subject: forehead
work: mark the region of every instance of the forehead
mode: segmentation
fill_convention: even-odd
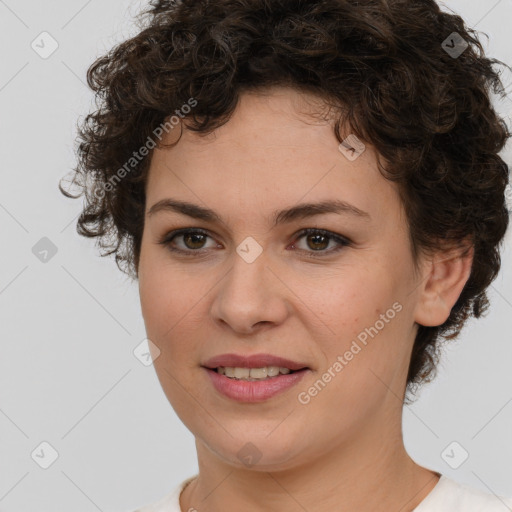
[[[147,188],[148,206],[170,195],[198,203],[203,202],[217,210],[233,205],[259,211],[299,202],[329,199],[341,199],[367,211],[391,206],[390,202],[398,200],[394,185],[382,177],[377,167],[376,154],[372,146],[367,144],[362,154],[354,160],[349,160],[341,151],[333,130],[333,123],[318,98],[289,89],[275,88],[264,93],[244,93],[229,121],[204,137],[183,127],[183,133],[177,145],[170,149],[154,150],[150,167]],[[167,144],[179,138],[181,126],[177,126],[161,140]]]

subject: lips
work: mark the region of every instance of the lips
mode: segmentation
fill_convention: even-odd
[[[300,370],[309,367],[304,363],[295,361],[281,357],[268,354],[262,354],[244,355],[231,353],[216,356],[207,360],[202,366],[210,369],[214,369],[220,367],[258,368],[273,366],[287,368],[293,371]]]

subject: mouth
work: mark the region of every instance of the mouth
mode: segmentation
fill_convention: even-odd
[[[270,354],[254,354],[250,355],[232,354],[223,354],[209,359],[201,365],[205,370],[214,389],[223,396],[238,402],[263,402],[296,386],[311,370],[306,364]]]
[[[226,398],[241,403],[253,403],[266,401],[289,390],[298,384],[311,370],[306,365],[275,356],[265,355],[241,356],[229,354],[211,359],[203,366],[214,389]]]
[[[211,368],[211,370],[230,379],[237,380],[241,380],[250,382],[255,381],[261,381],[276,378],[282,375],[288,375],[308,369],[306,367],[294,370],[286,367],[268,366],[258,368],[238,367],[228,367],[220,366],[215,368]]]
[[[295,361],[282,357],[263,353],[246,355],[231,353],[216,356],[205,361],[201,366],[218,372],[230,378],[253,378],[257,379],[276,376],[280,373],[285,374],[305,369],[309,366],[304,362]]]

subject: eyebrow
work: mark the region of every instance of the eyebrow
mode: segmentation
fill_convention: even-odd
[[[347,214],[359,218],[367,220],[371,220],[371,216],[366,212],[342,200],[326,200],[316,203],[304,203],[282,210],[274,211],[271,218],[273,226],[311,217],[317,215],[330,213],[343,214]],[[179,213],[196,219],[214,223],[215,222],[223,223],[222,218],[213,210],[191,203],[169,198],[158,201],[147,212],[148,217],[162,211],[169,211]]]

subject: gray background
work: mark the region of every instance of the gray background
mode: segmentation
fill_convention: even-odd
[[[58,180],[73,168],[76,122],[93,108],[92,95],[85,83],[85,72],[93,60],[116,43],[138,32],[132,18],[144,3],[125,0],[0,1],[1,66],[0,73],[0,219],[2,247],[0,254],[0,511],[127,511],[156,500],[197,470],[193,437],[178,420],[164,395],[151,365],[146,366],[132,353],[145,337],[136,285],[119,272],[112,259],[100,258],[92,240],[80,238],[74,230],[82,200],[65,199],[57,189]],[[490,290],[492,306],[488,317],[468,324],[460,340],[447,346],[438,378],[424,389],[415,405],[404,408],[404,433],[407,450],[417,462],[477,488],[512,497],[512,347],[509,321],[512,316],[512,236],[509,230],[503,256],[504,268]],[[470,25],[488,34],[491,40],[482,39],[490,55],[512,64],[512,0],[491,1],[457,0],[443,3],[461,14]],[[45,30],[60,46],[45,60],[30,45]],[[512,101],[495,99],[496,106],[510,125]],[[51,248],[44,263],[35,253],[49,246],[46,236],[58,251],[52,256]],[[42,442],[50,443],[59,456],[46,470],[39,465],[50,462],[51,452]],[[445,461],[460,463],[463,448],[470,457],[455,470]],[[504,83],[512,89],[512,75],[505,71]],[[510,163],[512,154],[510,144],[502,156]],[[45,50],[50,48],[50,39],[45,39]]]

